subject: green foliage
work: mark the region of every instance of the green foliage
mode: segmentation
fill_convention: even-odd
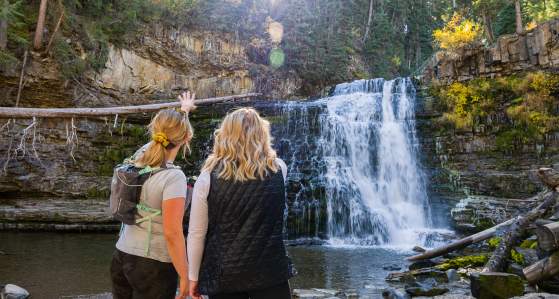
[[[481,119],[494,112],[502,94],[503,88],[492,79],[479,78],[465,83],[456,82],[448,86],[433,89],[434,95],[441,100],[443,106],[447,111],[444,115],[445,119],[460,129],[471,129],[481,121]]]
[[[524,255],[520,253],[513,249],[511,251],[511,257],[514,262],[520,265],[524,265],[525,263]]]
[[[75,78],[79,77],[86,69],[87,65],[85,60],[80,58],[78,54],[67,41],[60,37],[54,38],[52,50],[53,54],[56,58],[59,63],[61,73],[63,77],[68,79]]]
[[[496,143],[498,150],[509,153],[521,150],[524,145],[538,141],[542,142],[547,134],[559,130],[559,111],[558,107],[559,87],[559,75],[540,72],[535,72],[519,76],[512,76],[495,79],[477,79],[464,83],[457,82],[447,86],[432,87],[431,92],[440,102],[439,104],[444,111],[444,119],[456,128],[463,129],[473,129],[477,124],[485,124],[487,117],[505,111],[511,125],[498,128]]]
[[[559,17],[559,0],[532,0],[528,1],[523,1],[524,11],[524,15],[526,19],[538,23],[544,22],[551,19]]]
[[[0,0],[0,20],[5,20],[8,26],[6,34],[7,36],[7,49],[5,50],[0,49],[0,66],[10,65],[18,62],[17,56],[22,53],[24,48],[29,44],[29,34],[27,29],[28,27],[25,9],[21,1]]]
[[[525,239],[520,245],[521,248],[530,249],[536,249],[538,245],[538,244],[537,240],[533,239]]]
[[[513,3],[505,6],[500,9],[497,14],[496,20],[494,26],[496,36],[498,36],[506,34],[510,34],[515,32],[515,9]]]
[[[502,238],[500,237],[494,237],[488,240],[488,242],[489,247],[493,250],[497,248],[501,242],[502,240]]]

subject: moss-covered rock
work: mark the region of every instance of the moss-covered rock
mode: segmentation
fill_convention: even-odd
[[[451,269],[457,269],[461,268],[481,266],[488,262],[488,255],[470,255],[468,256],[464,256],[451,259],[441,264],[436,266],[437,269],[445,271]]]
[[[488,242],[489,247],[493,250],[496,249],[499,245],[502,239],[501,237],[494,237],[488,240]]]
[[[504,299],[523,295],[524,291],[524,284],[521,278],[516,275],[507,273],[488,272],[484,273],[475,273],[470,276],[471,286],[471,291],[473,296],[479,299]]]

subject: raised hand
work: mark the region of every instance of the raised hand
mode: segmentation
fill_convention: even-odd
[[[187,91],[178,96],[178,98],[181,104],[181,109],[183,112],[188,113],[196,108],[194,101],[195,97],[195,93],[191,93],[190,91]]]

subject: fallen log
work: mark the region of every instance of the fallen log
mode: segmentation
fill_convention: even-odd
[[[540,281],[553,276],[559,273],[559,251],[550,256],[535,263],[523,269],[523,273],[526,279],[530,284],[534,284]]]
[[[538,241],[538,245],[540,249],[547,252],[551,252],[559,248],[559,222],[554,222],[549,224],[541,225],[537,226],[536,233]]]
[[[551,168],[541,168],[537,170],[537,175],[542,182],[547,186],[552,189],[556,189],[559,185],[559,171],[556,170]]]
[[[35,117],[42,118],[61,118],[84,117],[97,117],[115,115],[119,115],[145,113],[154,112],[162,109],[171,108],[177,108],[181,106],[180,102],[172,102],[168,103],[164,103],[130,106],[105,107],[99,108],[32,108],[10,107],[0,107],[0,118],[31,118]],[[208,105],[216,103],[247,98],[251,98],[261,96],[261,93],[248,93],[246,94],[210,98],[197,100],[194,102],[198,106]]]
[[[543,196],[543,200],[539,205],[523,216],[519,217],[511,226],[509,230],[504,234],[501,241],[481,272],[502,272],[505,270],[511,250],[515,244],[519,243],[521,237],[525,232],[529,224],[540,218],[551,208],[555,206],[557,198],[557,192],[549,192]]]
[[[441,247],[426,251],[426,252],[413,256],[407,258],[408,261],[415,261],[428,259],[440,256],[445,254],[465,247],[471,244],[477,243],[493,237],[499,230],[517,221],[519,217],[515,217],[483,231],[456,241]]]

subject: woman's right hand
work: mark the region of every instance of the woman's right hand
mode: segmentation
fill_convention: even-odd
[[[179,292],[176,297],[175,299],[186,299],[188,295],[189,291],[189,284],[187,279],[184,279],[180,278],[179,287]]]
[[[198,281],[194,281],[190,280],[189,287],[189,295],[194,299],[200,299],[202,298],[199,292],[198,291]]]
[[[178,96],[178,98],[181,104],[181,110],[186,113],[188,113],[196,108],[195,103],[195,93],[191,93],[190,91],[187,92],[182,94]]]

